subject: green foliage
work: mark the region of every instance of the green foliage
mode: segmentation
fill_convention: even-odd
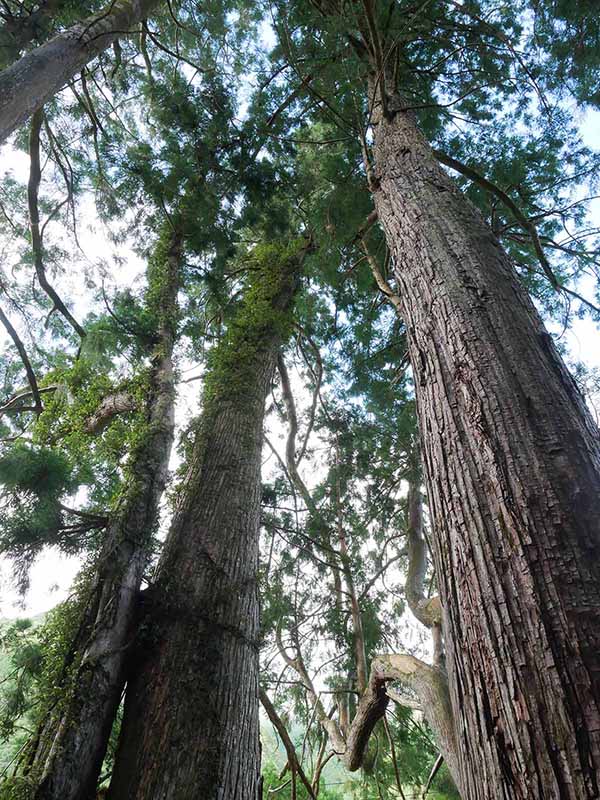
[[[66,551],[78,550],[81,544],[74,532],[68,529],[65,520],[65,510],[61,502],[75,489],[79,482],[77,471],[69,460],[61,454],[46,448],[32,447],[23,443],[16,443],[0,457],[0,480],[3,509],[0,524],[0,551],[14,559],[17,576],[22,590],[27,587],[29,567],[36,556],[45,545],[57,545]]]
[[[256,245],[246,260],[247,282],[240,305],[234,313],[223,337],[216,347],[210,351],[207,361],[207,374],[204,385],[203,404],[205,414],[209,414],[220,402],[245,400],[254,394],[257,355],[268,343],[273,336],[284,342],[290,334],[293,320],[291,309],[294,286],[298,284],[302,251],[307,242],[294,241],[284,246],[276,244]]]

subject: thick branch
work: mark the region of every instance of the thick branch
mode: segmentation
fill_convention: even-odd
[[[416,693],[420,700],[424,715],[432,729],[441,752],[455,780],[458,779],[457,755],[452,712],[446,674],[443,669],[429,665],[410,655],[393,654],[376,656],[371,665],[371,673],[367,690],[361,699],[348,736],[346,752],[343,757],[344,763],[349,770],[354,771],[360,767],[370,735],[375,725],[385,712],[389,699],[385,686],[387,682],[394,680],[398,681],[410,688]]]
[[[84,432],[92,434],[99,434],[110,422],[117,415],[134,411],[138,408],[138,402],[134,396],[126,392],[121,392],[109,395],[104,398],[92,416],[87,419],[84,425]]]
[[[159,0],[110,0],[105,8],[73,26],[24,56],[0,74],[0,143],[64,86],[82,67],[107,48],[112,42],[133,30],[158,4]]]

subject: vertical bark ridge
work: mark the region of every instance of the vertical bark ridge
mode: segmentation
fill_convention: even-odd
[[[428,489],[435,530],[435,561],[445,618],[450,683],[462,759],[461,782],[466,800],[553,798],[576,800],[599,797],[600,749],[600,531],[596,505],[600,483],[599,435],[575,386],[511,264],[479,214],[442,170],[409,113],[399,111],[391,119],[377,118],[374,147],[375,205],[394,259],[412,361]]]
[[[180,497],[149,600],[149,612],[143,626],[140,662],[128,683],[123,726],[110,793],[111,800],[182,800],[186,798],[253,800],[258,797],[260,763],[258,717],[258,606],[257,583],[261,453],[264,406],[281,342],[287,334],[291,307],[306,246],[268,247],[257,260],[258,273],[226,335],[212,355],[205,384],[203,410]]]
[[[150,558],[152,538],[157,526],[159,501],[165,488],[174,429],[174,389],[172,355],[177,325],[177,298],[181,260],[182,238],[180,232],[169,230],[168,236],[160,240],[149,267],[148,307],[157,317],[157,330],[148,385],[145,427],[139,444],[130,456],[127,482],[118,506],[111,519],[78,630],[67,657],[76,667],[74,674],[66,666],[60,702],[46,717],[37,736],[30,771],[38,785],[35,800],[82,800],[95,797],[97,780],[125,681],[125,666],[131,650],[132,630],[142,578]]]

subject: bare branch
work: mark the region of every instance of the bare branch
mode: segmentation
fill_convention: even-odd
[[[40,223],[38,205],[38,196],[41,179],[40,156],[40,132],[43,121],[43,113],[41,109],[33,114],[30,131],[29,145],[30,165],[30,174],[28,184],[28,201],[32,246],[35,270],[41,287],[53,302],[54,306],[64,317],[75,330],[81,338],[85,338],[86,333],[69,311],[62,300],[47,279],[44,265],[43,250],[43,243],[40,228]]]
[[[295,748],[290,738],[287,730],[277,712],[263,688],[259,688],[259,697],[262,705],[275,728],[285,748],[287,754],[288,762],[293,773],[297,773],[305,787],[311,799],[317,800],[311,783],[308,779],[296,754]]]

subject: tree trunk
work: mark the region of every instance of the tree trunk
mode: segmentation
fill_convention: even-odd
[[[118,507],[111,520],[77,636],[69,654],[76,662],[79,649],[83,654],[75,673],[60,690],[70,699],[51,712],[42,724],[31,766],[31,775],[40,778],[35,800],[83,800],[96,797],[96,784],[125,682],[125,666],[131,650],[132,630],[142,578],[151,556],[152,538],[158,523],[158,505],[166,484],[174,427],[174,394],[172,354],[177,324],[177,297],[181,259],[181,235],[174,231],[157,248],[149,268],[149,310],[157,315],[157,338],[149,378],[145,427],[139,433],[140,443],[130,456],[127,483]]]
[[[111,43],[129,32],[153,10],[160,0],[113,0],[101,11],[78,23],[22,57],[16,62],[0,73],[0,144],[20,125],[58,91],[87,63],[106,49]]]
[[[439,166],[410,113],[399,110],[388,119],[376,113],[373,189],[376,208],[393,256],[410,346],[430,504],[435,530],[435,567],[440,587],[446,635],[448,672],[461,761],[461,788],[466,800],[579,799],[600,797],[600,534],[598,508],[600,461],[598,433],[575,386],[509,260],[478,213]]]
[[[142,626],[140,661],[128,684],[123,725],[109,797],[114,800],[182,800],[200,797],[204,800],[255,800],[259,792],[260,753],[258,715],[258,606],[257,583],[262,437],[265,398],[270,386],[279,348],[289,328],[290,310],[304,249],[272,246],[256,252],[251,286],[225,337],[212,353],[205,383],[203,410],[180,499],[149,596],[149,614]]]
[[[0,28],[0,69],[4,69],[17,58],[22,49],[34,41],[39,41],[46,38],[49,30],[55,17],[60,14],[68,4],[68,0],[42,0],[34,11],[20,15],[6,16],[5,21]]]

